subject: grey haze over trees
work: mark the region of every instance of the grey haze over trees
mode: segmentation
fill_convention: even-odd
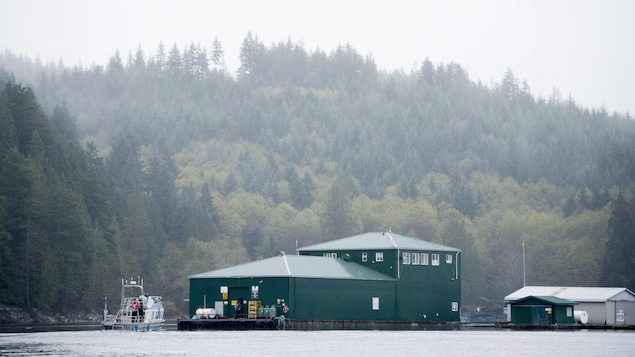
[[[142,275],[150,289],[166,297],[168,311],[184,314],[188,275],[271,256],[277,252],[363,232],[386,230],[463,249],[463,306],[479,304],[481,296],[497,300],[522,285],[522,241],[527,245],[527,284],[564,285],[624,285],[631,289],[632,251],[633,184],[635,180],[635,122],[628,114],[611,114],[604,108],[587,108],[555,90],[548,98],[532,95],[528,82],[518,79],[510,68],[492,87],[472,80],[459,63],[435,64],[428,58],[411,73],[378,71],[372,56],[363,56],[347,43],[328,53],[288,40],[265,45],[253,33],[244,37],[237,74],[227,73],[221,41],[215,37],[207,44],[159,44],[155,53],[134,52],[123,57],[117,50],[103,67],[44,63],[5,52],[0,55],[0,293],[3,303],[52,311],[101,310],[104,295],[117,296],[120,277]]]

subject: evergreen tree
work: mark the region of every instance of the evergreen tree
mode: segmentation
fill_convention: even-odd
[[[631,289],[635,286],[635,252],[635,222],[633,213],[630,211],[630,207],[621,190],[611,206],[612,208],[611,216],[608,223],[608,237],[601,280],[604,286],[625,287]]]
[[[610,202],[610,195],[607,188],[606,187],[602,189],[604,190],[600,190],[596,188],[595,187],[592,191],[592,209],[596,210],[601,208],[605,206],[606,204]]]
[[[290,167],[288,167],[285,174],[286,178],[289,183],[291,191],[291,197],[293,206],[297,209],[300,210],[310,206],[311,202],[313,201],[312,192],[314,189],[314,184],[312,179],[307,172],[302,180],[297,176],[295,171]]]
[[[200,45],[197,45],[197,56],[195,60],[196,66],[196,75],[199,80],[203,79],[208,76],[209,69],[209,65],[207,51],[205,48],[201,48]]]
[[[256,68],[258,58],[263,47],[259,42],[257,35],[253,35],[250,30],[243,40],[241,45],[239,57],[241,65],[238,70],[238,74],[239,78],[253,73]]]
[[[133,62],[133,67],[136,73],[143,73],[145,70],[146,65],[145,56],[142,49],[140,45],[139,45],[135,53],[134,59]]]
[[[131,135],[124,134],[115,138],[112,145],[112,151],[106,160],[105,171],[109,181],[109,196],[116,213],[120,225],[122,225],[124,219],[128,214],[127,208],[128,196],[136,189],[143,186],[143,177],[142,166],[139,157],[139,145]]]
[[[454,204],[455,208],[468,217],[472,218],[476,215],[477,211],[477,204],[473,196],[472,192],[468,186],[464,184],[460,184],[455,195]]]
[[[213,235],[219,232],[219,215],[216,207],[214,204],[213,198],[211,192],[207,183],[205,183],[201,191],[201,204],[205,213],[205,221],[210,227],[211,239]]]
[[[18,142],[18,148],[21,153],[26,154],[27,149],[30,145],[34,132],[39,132],[40,138],[43,139],[46,149],[50,149],[52,145],[52,137],[50,134],[50,126],[39,105],[31,88],[18,85],[6,84],[5,89],[11,115],[13,122],[13,126],[16,130]]]
[[[224,51],[221,43],[217,37],[215,37],[213,42],[212,43],[211,61],[214,66],[214,69],[220,69],[224,68]]]
[[[182,58],[182,63],[183,73],[184,77],[188,79],[193,78],[197,71],[196,66],[196,61],[198,57],[198,53],[196,48],[193,42],[191,42],[189,48],[186,46],[183,51]]]
[[[425,85],[429,86],[433,86],[434,84],[434,79],[435,71],[434,66],[427,56],[426,58],[422,64],[421,69],[421,80]]]
[[[65,139],[73,142],[77,142],[79,138],[77,130],[77,124],[76,119],[71,117],[69,113],[65,103],[56,106],[53,111],[53,114],[50,119],[52,124],[56,127],[57,130]]]
[[[13,119],[11,114],[11,110],[9,105],[9,101],[6,90],[2,90],[0,87],[0,159],[2,154],[11,148],[17,147],[18,143],[16,129],[13,123]]]
[[[566,202],[565,206],[563,208],[563,216],[566,218],[571,216],[575,213],[576,209],[576,206],[574,194],[570,195]]]
[[[590,204],[588,196],[585,187],[580,187],[579,192],[578,204],[581,210],[587,209],[590,208]]]
[[[231,172],[230,172],[228,176],[226,178],[223,184],[223,187],[222,192],[224,196],[226,196],[235,191],[238,187],[238,183],[235,175]]]
[[[353,184],[351,178],[338,178],[332,185],[328,192],[323,214],[320,217],[323,235],[323,240],[328,241],[338,239],[350,236],[358,231],[357,220],[352,209],[352,205],[353,193],[352,188]]]
[[[33,175],[33,167],[18,151],[16,147],[0,152],[0,297],[5,304],[21,305],[25,302],[20,293],[24,291],[21,267],[25,264],[23,259],[26,255],[24,248],[28,232],[27,223],[31,214],[30,201],[31,194],[35,179]]]
[[[176,43],[174,43],[173,46],[168,55],[166,66],[166,70],[169,75],[173,78],[181,78],[183,74],[183,60],[181,56],[181,53]]]
[[[110,59],[108,63],[107,70],[110,74],[119,75],[123,74],[124,68],[124,67],[119,50],[117,50],[113,56]]]
[[[159,224],[170,239],[180,239],[178,238],[188,239],[180,236],[176,228],[175,213],[177,210],[178,201],[177,196],[177,189],[175,183],[178,173],[171,156],[166,154],[158,154],[150,159],[149,168],[144,180],[151,199],[156,203],[160,213],[160,222],[154,222]]]
[[[504,75],[503,80],[501,86],[502,95],[508,99],[513,99],[517,97],[519,93],[519,88],[518,81],[510,68],[508,68]]]
[[[157,52],[155,55],[155,63],[157,67],[158,73],[160,75],[161,75],[165,72],[167,65],[167,57],[164,46],[161,41],[158,46]]]

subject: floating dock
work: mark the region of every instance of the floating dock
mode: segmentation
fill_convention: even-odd
[[[326,320],[304,319],[286,319],[282,316],[270,319],[266,318],[250,319],[220,318],[206,319],[194,318],[178,320],[177,324],[178,330],[186,331],[205,330],[457,330],[461,328],[461,323],[444,323],[409,321],[371,321],[349,320]]]
[[[205,319],[194,318],[190,319],[184,319],[178,320],[177,325],[178,330],[188,330],[192,331],[197,330],[276,330],[284,328],[284,319],[280,318],[266,319],[227,319],[223,318]]]

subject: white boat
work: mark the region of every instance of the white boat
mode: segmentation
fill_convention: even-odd
[[[164,309],[161,296],[155,296],[146,294],[143,287],[143,280],[138,278],[137,280],[122,280],[121,299],[120,306],[116,315],[108,314],[107,303],[106,299],[104,310],[103,325],[105,329],[110,329],[140,331],[149,331],[157,329],[161,329],[164,323]]]

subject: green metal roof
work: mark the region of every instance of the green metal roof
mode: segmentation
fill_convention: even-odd
[[[435,251],[447,251],[456,252],[461,250],[440,244],[439,244],[408,237],[401,235],[388,232],[371,232],[333,241],[317,244],[299,249],[300,252],[319,251],[359,250],[384,249],[405,249]]]
[[[280,255],[274,257],[244,264],[189,276],[190,279],[205,278],[240,278],[263,277],[296,277],[319,278],[346,279],[385,280],[395,280],[391,277],[355,263],[346,261],[342,259],[322,257],[290,255]]]
[[[516,303],[528,300],[533,299],[545,302],[549,304],[556,305],[575,305],[579,303],[569,300],[555,297],[551,296],[528,296],[523,298],[522,298],[515,301],[511,302],[511,304],[516,304]]]

